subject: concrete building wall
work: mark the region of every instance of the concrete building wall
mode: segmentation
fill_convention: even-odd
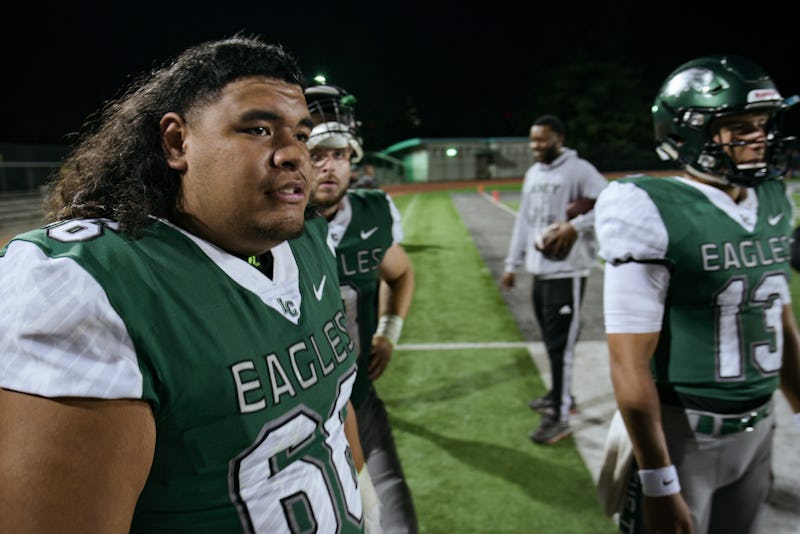
[[[401,162],[400,169],[392,169],[392,177],[388,173],[384,174],[384,183],[414,183],[463,180],[479,180],[522,177],[533,161],[528,144],[528,139],[524,137],[513,138],[429,138],[408,140],[392,146],[381,152],[385,156]]]

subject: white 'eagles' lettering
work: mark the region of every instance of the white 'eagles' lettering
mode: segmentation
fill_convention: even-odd
[[[725,271],[731,269],[740,269],[744,267],[754,267],[760,265],[764,266],[783,263],[789,261],[790,251],[789,236],[773,236],[763,241],[744,240],[739,242],[707,243],[701,245],[701,255],[702,267],[704,271]]]

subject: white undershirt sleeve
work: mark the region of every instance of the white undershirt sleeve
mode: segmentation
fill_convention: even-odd
[[[666,266],[659,264],[629,262],[614,266],[606,263],[604,278],[604,316],[606,333],[646,333],[661,331],[666,294],[670,278],[670,274]]]
[[[393,244],[399,243],[403,240],[404,234],[402,223],[402,218],[396,206],[391,197],[387,193],[386,198],[389,206],[393,221],[392,228]]]

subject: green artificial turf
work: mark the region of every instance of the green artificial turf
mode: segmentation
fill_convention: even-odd
[[[468,232],[461,222],[448,193],[438,192],[399,197],[396,202],[403,215],[405,236],[403,244],[414,264],[416,287],[412,309],[406,320],[402,342],[424,343],[428,342],[517,341],[521,338],[512,317],[495,285],[490,272],[482,260]]]
[[[526,405],[531,397],[545,393],[542,380],[526,348],[478,348],[442,349],[436,350],[397,350],[388,372],[375,384],[389,411],[394,435],[416,506],[421,533],[615,533],[615,522],[604,516],[595,496],[594,482],[571,437],[551,446],[534,446],[527,437],[540,420]],[[521,335],[492,278],[446,192],[398,196],[395,201],[404,217],[404,245],[415,267],[416,291],[400,342],[401,345],[521,341]]]

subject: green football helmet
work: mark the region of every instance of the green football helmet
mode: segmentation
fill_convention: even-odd
[[[363,156],[363,143],[360,133],[361,124],[355,117],[356,98],[340,87],[330,84],[320,84],[306,88],[305,93],[308,107],[314,123],[314,127],[309,137],[308,146],[312,151],[315,147],[342,148],[349,146],[353,154],[351,161],[355,163],[361,160]]]
[[[673,71],[660,88],[652,108],[657,154],[664,160],[671,160],[705,179],[718,183],[753,187],[769,179],[781,178],[788,169],[790,152],[795,142],[795,137],[784,137],[782,132],[783,112],[798,101],[797,95],[785,100],[780,94],[772,80],[760,66],[745,58],[733,55],[710,55],[685,63]],[[770,115],[766,136],[765,162],[737,165],[725,151],[725,145],[712,141],[716,131],[714,118],[754,111],[767,111]],[[741,141],[726,144],[730,146],[747,144]]]

